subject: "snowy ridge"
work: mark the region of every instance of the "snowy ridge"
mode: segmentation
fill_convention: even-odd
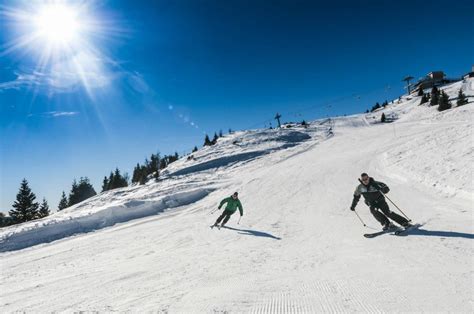
[[[264,155],[294,147],[314,137],[314,140],[320,140],[327,137],[327,126],[316,121],[312,127],[304,128],[273,130],[263,130],[240,132],[220,139],[217,145],[210,147],[206,147],[193,154],[193,158],[184,157],[169,166],[162,174],[165,180],[158,182],[150,181],[144,186],[136,186],[104,192],[92,198],[45,218],[5,228],[0,229],[0,252],[22,249],[31,246],[56,240],[77,234],[90,232],[135,219],[157,214],[169,209],[195,203],[216,189],[213,182],[209,181],[209,177],[222,181],[218,172],[233,169]]]
[[[472,137],[474,106],[470,104],[442,112],[431,107],[419,106],[419,98],[410,96],[373,113],[319,120],[312,123],[308,129],[298,128],[237,132],[220,140],[216,146],[201,149],[190,159],[181,159],[165,170],[162,181],[106,192],[45,219],[1,229],[0,312],[49,312],[53,311],[76,312],[234,313],[395,312],[448,312],[471,313],[474,305],[472,285],[473,227]],[[389,196],[411,219],[423,226],[402,236],[385,235],[369,240],[361,235],[366,232],[380,230],[380,226],[361,200],[356,211],[369,227],[365,228],[349,208],[360,172],[365,172],[391,186]],[[231,217],[227,228],[209,229],[220,212],[210,215],[220,200],[237,190],[243,203],[244,215],[239,225],[237,214]],[[104,229],[98,224],[73,236],[64,231],[68,222],[87,218],[98,222],[107,217]],[[444,87],[452,98],[460,88],[473,95],[472,79]],[[60,231],[56,241],[45,243],[48,235],[42,225],[48,222]],[[397,115],[395,123],[377,124],[382,113]],[[143,213],[142,218],[126,216],[135,210]],[[122,221],[115,217],[124,214]]]

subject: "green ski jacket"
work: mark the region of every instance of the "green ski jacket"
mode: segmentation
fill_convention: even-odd
[[[243,208],[241,203],[239,199],[233,199],[232,195],[231,197],[226,198],[221,201],[219,207],[218,205],[219,210],[226,202],[227,204],[225,210],[229,212],[234,213],[237,209],[238,207],[241,217],[243,214]]]

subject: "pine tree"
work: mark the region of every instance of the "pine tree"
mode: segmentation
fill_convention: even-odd
[[[108,176],[104,176],[102,188],[102,192],[104,192],[108,190],[109,190],[109,181],[107,177]]]
[[[18,193],[16,197],[16,200],[13,205],[13,209],[9,212],[10,217],[11,216],[15,223],[20,223],[32,220],[37,218],[38,214],[38,210],[39,204],[35,201],[36,197],[29,187],[26,179],[23,179]]]
[[[219,132],[219,138],[223,137],[223,133],[221,129]]]
[[[217,142],[217,141],[219,138],[217,134],[218,133],[215,133],[212,142],[211,140],[211,145],[215,145]]]
[[[0,227],[8,226],[9,224],[9,220],[2,211],[1,213],[0,211]]]
[[[199,151],[198,150],[197,146],[195,146],[192,151],[192,153]]]
[[[443,111],[451,108],[451,104],[449,101],[449,97],[443,90],[439,99],[439,102],[438,111]]]
[[[429,100],[429,94],[423,94],[422,99],[421,97],[420,105],[428,102]]]
[[[139,175],[139,181],[138,181],[141,186],[147,182],[147,178],[148,174],[147,171],[147,167],[144,165],[143,164],[140,168]]]
[[[65,193],[63,190],[60,201],[58,205],[58,211],[64,210],[63,209],[68,207],[68,201]]]
[[[420,85],[418,92],[418,96],[424,96],[424,94],[423,87],[422,89]]]
[[[228,133],[231,134],[233,133],[232,129],[230,128],[229,127]]]
[[[384,113],[382,113],[381,120],[382,123],[385,123],[386,121],[386,117]]]
[[[468,99],[467,98],[463,92],[462,89],[460,89],[458,94],[458,98],[456,102],[457,106],[461,106],[464,105],[468,103]]]
[[[156,172],[158,172],[160,164],[160,155],[158,154],[152,154],[150,160],[148,172],[149,174],[153,174]]]
[[[132,177],[132,183],[136,183],[140,181],[140,174],[141,168],[139,163],[138,162],[134,169]]]
[[[69,204],[67,205],[71,206],[81,202],[91,197],[96,195],[96,193],[88,178],[86,177],[81,177],[79,183],[78,183],[74,179],[69,197]]]
[[[209,136],[206,134],[204,142],[204,146],[210,146],[212,145],[212,141],[211,143]]]
[[[439,100],[440,96],[439,91],[436,86],[434,88],[433,86],[431,93],[430,106],[435,106],[439,104]]]
[[[43,218],[49,216],[50,214],[49,206],[45,198],[43,198],[43,200],[40,206],[38,214],[38,218]]]

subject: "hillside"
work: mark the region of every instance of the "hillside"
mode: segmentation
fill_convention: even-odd
[[[1,312],[22,311],[141,311],[181,313],[224,312],[280,313],[299,312],[381,312],[409,311],[440,312],[472,312],[473,201],[472,164],[474,152],[472,137],[474,109],[472,103],[440,113],[433,107],[418,106],[419,97],[405,97],[374,113],[312,121],[308,128],[294,126],[289,129],[240,131],[220,139],[217,145],[201,149],[190,158],[179,159],[166,170],[161,181],[106,192],[44,219],[5,228],[0,231],[1,280],[0,307]],[[364,171],[391,186],[389,197],[422,227],[403,236],[385,235],[367,240],[361,234],[381,229],[361,200],[356,210],[369,227],[365,229],[349,207],[358,176]],[[210,214],[220,200],[237,190],[244,207],[244,216],[238,225],[238,213],[232,217],[227,227],[219,230],[209,228],[219,214]],[[452,98],[461,87],[467,95],[474,96],[474,79],[444,87]],[[398,117],[395,122],[384,124],[377,123],[382,112]]]

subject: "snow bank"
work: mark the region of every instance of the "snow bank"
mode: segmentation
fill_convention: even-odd
[[[93,213],[90,212],[85,215],[80,215],[75,217],[71,215],[64,219],[43,219],[30,222],[8,228],[0,233],[0,252],[17,250],[43,243],[46,243],[76,234],[90,232],[131,220],[157,214],[171,208],[187,205],[195,202],[207,196],[213,190],[209,189],[196,189],[190,191],[180,192],[170,195],[166,195],[155,200],[129,200],[120,205],[105,207]]]

